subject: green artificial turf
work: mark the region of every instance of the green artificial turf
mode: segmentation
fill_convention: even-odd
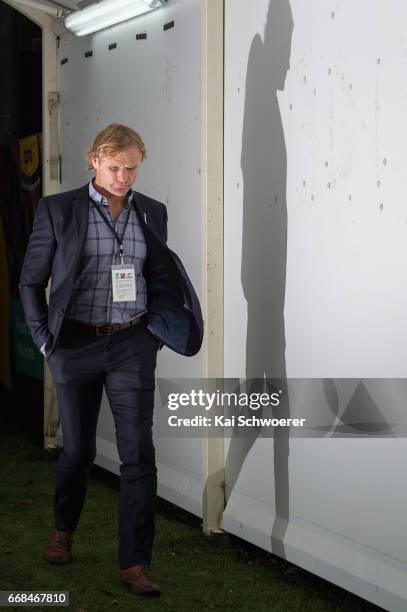
[[[91,612],[105,610],[205,611],[209,610],[326,612],[333,611],[363,611],[379,609],[315,576],[227,534],[208,537],[201,532],[201,520],[159,499],[157,506],[153,575],[162,587],[163,593],[160,599],[147,599],[131,594],[118,582],[117,547],[117,498],[118,478],[94,466],[89,482],[88,495],[74,542],[72,563],[64,566],[51,566],[42,559],[43,549],[52,526],[52,505],[55,457],[42,450],[38,438],[7,421],[0,421],[0,590],[32,590],[49,591],[70,590],[70,610]]]

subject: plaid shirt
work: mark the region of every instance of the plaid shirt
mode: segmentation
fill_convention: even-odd
[[[89,216],[87,236],[81,258],[79,273],[76,279],[70,304],[66,313],[66,318],[92,325],[100,325],[130,321],[147,310],[146,306],[147,302],[146,281],[142,274],[143,267],[147,252],[146,242],[132,202],[133,196],[131,192],[116,222],[113,218],[107,201],[101,194],[96,191],[91,180],[89,184]],[[120,265],[119,245],[113,233],[102,218],[94,206],[100,206],[102,212],[121,239],[129,208],[131,208],[129,219],[123,240],[124,260],[125,267],[129,264],[134,265],[136,278],[136,301],[113,302],[112,293],[111,264]],[[91,198],[98,204],[92,203]]]

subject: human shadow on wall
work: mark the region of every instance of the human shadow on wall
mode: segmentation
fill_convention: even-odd
[[[284,89],[286,75],[289,68],[293,22],[289,0],[270,0],[263,38],[257,33],[252,42],[248,61],[242,142],[241,165],[243,177],[243,235],[241,273],[242,286],[247,305],[246,379],[251,379],[246,392],[271,392],[276,389],[268,387],[264,379],[277,379],[277,388],[285,389],[278,407],[272,409],[272,416],[282,418],[290,416],[286,381],[284,310],[286,280],[287,224],[286,186],[287,160],[285,141],[277,93]],[[288,471],[289,441],[287,429],[274,430],[274,438],[265,438],[266,443],[274,448],[273,465],[262,465],[262,470],[253,476],[261,480],[264,490],[273,485],[272,470],[274,475],[275,516],[271,533],[271,551],[285,558],[283,542],[289,515],[289,492]],[[233,431],[225,464],[226,496],[228,500],[248,454],[259,435],[271,433],[252,428],[248,436],[242,437],[236,427]],[[262,416],[257,409],[256,416]]]

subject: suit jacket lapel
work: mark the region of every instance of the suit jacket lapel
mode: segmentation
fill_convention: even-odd
[[[73,202],[73,211],[76,234],[75,254],[78,259],[82,251],[86,238],[88,226],[89,208],[89,197],[88,184],[78,190]]]
[[[137,215],[146,239],[148,242],[148,239],[152,234],[156,240],[163,244],[163,239],[161,234],[157,225],[157,220],[151,213],[149,209],[145,204],[142,197],[140,197],[138,193],[133,191],[133,200],[136,212]]]
[[[133,200],[137,216],[141,225],[144,231],[147,224],[146,219],[147,221],[147,212],[141,200],[138,196],[136,192],[133,191]]]

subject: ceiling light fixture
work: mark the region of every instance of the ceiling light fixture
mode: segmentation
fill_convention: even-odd
[[[84,36],[108,27],[133,18],[161,7],[167,3],[167,0],[102,0],[83,9],[76,11],[65,18],[64,23],[67,29],[77,36]]]

